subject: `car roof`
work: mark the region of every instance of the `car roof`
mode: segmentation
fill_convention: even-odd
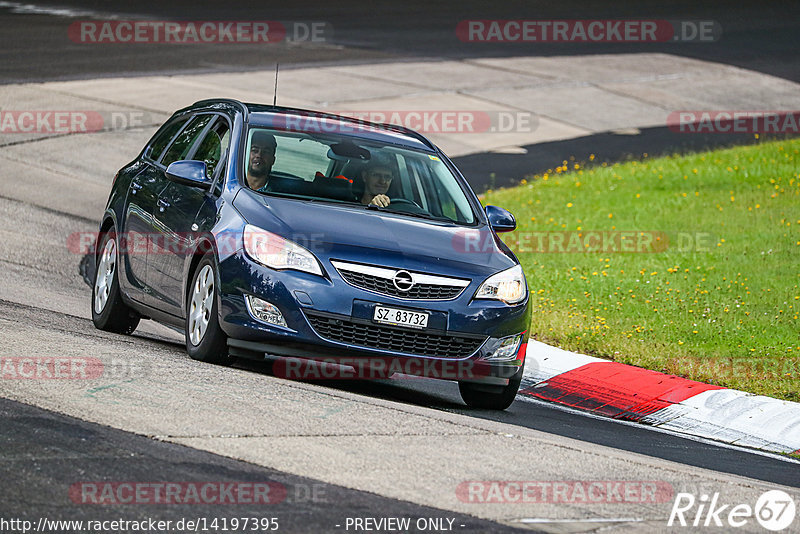
[[[371,122],[355,118],[342,116],[324,112],[303,109],[253,103],[245,103],[231,99],[210,99],[196,102],[191,108],[215,106],[221,104],[236,105],[245,115],[245,121],[253,125],[313,134],[338,133],[345,135],[359,137],[387,144],[403,145],[411,148],[433,152],[437,152],[435,145],[425,137],[417,132],[399,125]]]

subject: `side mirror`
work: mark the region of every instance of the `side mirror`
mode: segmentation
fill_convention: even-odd
[[[490,226],[497,232],[508,232],[516,229],[516,221],[513,215],[508,211],[502,208],[488,204],[485,209]]]
[[[166,175],[169,180],[179,184],[200,188],[205,190],[209,190],[211,186],[211,181],[207,175],[207,167],[205,162],[201,161],[182,160],[171,163],[166,170]]]

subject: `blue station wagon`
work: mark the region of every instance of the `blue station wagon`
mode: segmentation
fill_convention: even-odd
[[[336,365],[379,379],[398,373],[458,381],[461,398],[471,407],[505,410],[514,400],[522,378],[530,317],[529,293],[519,260],[496,234],[516,229],[514,217],[504,209],[482,205],[452,161],[424,136],[400,126],[372,123],[318,112],[218,99],[201,101],[176,112],[156,133],[136,158],[117,172],[102,220],[95,254],[96,268],[91,311],[96,328],[129,335],[143,317],[184,329],[188,354],[198,360],[225,365],[237,357]]]

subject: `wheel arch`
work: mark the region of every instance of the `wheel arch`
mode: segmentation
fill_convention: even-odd
[[[102,235],[108,232],[111,228],[115,228],[117,227],[115,218],[112,212],[107,211],[104,214],[100,227],[94,252],[95,252],[95,263],[100,252],[99,247],[99,242]]]
[[[219,288],[220,277],[219,276],[219,262],[214,240],[208,236],[202,236],[197,242],[189,259],[184,280],[181,309],[184,317],[187,315],[187,302],[189,293],[196,270],[200,262],[207,256],[212,256],[214,265],[215,282]]]

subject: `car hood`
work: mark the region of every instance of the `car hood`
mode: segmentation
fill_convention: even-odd
[[[234,206],[248,223],[290,239],[310,250],[321,260],[337,259],[461,277],[487,276],[515,265],[516,260],[487,225],[468,227],[366,209],[357,209],[333,204],[265,196],[242,188],[233,201]]]

